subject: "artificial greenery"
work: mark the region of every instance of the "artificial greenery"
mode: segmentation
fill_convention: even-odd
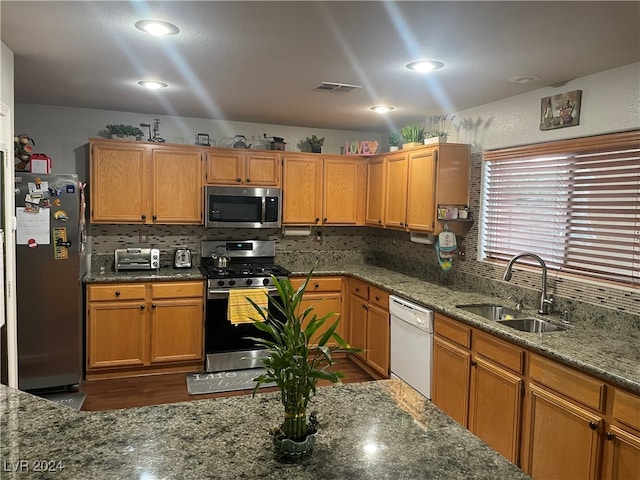
[[[135,126],[130,125],[118,124],[106,124],[106,131],[110,136],[114,135],[123,138],[129,136],[141,137],[145,134],[141,129]]]
[[[401,137],[399,133],[397,132],[392,132],[391,134],[390,132],[388,139],[390,147],[391,146],[400,146],[401,142]]]
[[[325,138],[326,137],[319,138],[315,135],[312,135],[308,140],[309,146],[310,144],[311,151],[317,153],[321,152],[321,148],[324,142]]]
[[[284,419],[280,427],[273,431],[272,435],[280,435],[296,441],[304,440],[308,434],[314,432],[317,421],[312,417],[307,425],[306,412],[311,395],[316,393],[316,385],[320,378],[337,384],[345,375],[341,372],[328,370],[335,362],[332,354],[340,352],[356,353],[362,350],[350,347],[336,331],[340,320],[336,319],[322,334],[321,327],[336,313],[330,313],[318,318],[311,307],[301,310],[302,297],[312,275],[313,268],[296,292],[289,279],[279,280],[272,276],[273,282],[279,294],[275,297],[269,297],[269,303],[277,313],[273,313],[248,299],[259,314],[259,318],[254,318],[254,324],[257,329],[267,334],[265,339],[261,338],[251,337],[258,345],[266,347],[268,356],[259,359],[267,372],[256,378],[256,385],[253,391],[254,397],[261,384],[274,382],[279,389],[284,410]],[[329,345],[328,341],[334,341],[335,345]]]
[[[446,114],[444,115],[439,115],[431,116],[427,117],[425,124],[425,138],[440,137],[448,137],[448,131],[452,123],[455,118],[455,114],[449,118]]]
[[[405,143],[422,142],[425,137],[425,131],[424,127],[420,124],[410,124],[403,126],[400,130],[401,135]]]

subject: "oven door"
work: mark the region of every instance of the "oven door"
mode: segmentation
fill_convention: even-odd
[[[246,338],[251,337],[266,338],[266,334],[251,324],[242,324],[234,325],[227,319],[228,303],[228,291],[209,289],[207,296],[205,331],[205,349],[206,361],[205,368],[207,372],[215,372],[261,367],[260,358],[266,356],[265,349],[256,345],[254,341]],[[271,314],[280,316],[272,301],[277,295],[277,290],[269,287],[269,309]]]

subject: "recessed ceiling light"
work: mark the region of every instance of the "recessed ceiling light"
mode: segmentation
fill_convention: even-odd
[[[394,107],[385,105],[378,105],[370,107],[370,110],[380,114],[383,114],[388,112],[394,110]]]
[[[136,28],[140,30],[153,35],[160,36],[174,35],[179,33],[179,28],[172,24],[164,21],[154,20],[142,20],[135,23]]]
[[[525,75],[518,75],[509,77],[508,80],[509,81],[513,83],[517,83],[522,84],[534,82],[542,78],[540,75],[534,74],[529,74]]]
[[[418,61],[412,62],[406,65],[408,69],[420,72],[427,72],[439,69],[445,65],[441,62],[428,60],[428,61],[424,60],[422,61]]]
[[[168,86],[166,83],[154,81],[139,81],[138,84],[147,88],[153,90],[164,88]]]

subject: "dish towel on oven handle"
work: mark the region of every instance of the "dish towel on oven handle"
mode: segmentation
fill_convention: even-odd
[[[249,289],[233,289],[229,290],[227,319],[234,325],[252,323],[254,318],[261,320],[260,316],[251,303],[246,299],[249,298],[252,300],[260,307],[264,310],[268,308],[268,290],[265,288],[253,288]]]

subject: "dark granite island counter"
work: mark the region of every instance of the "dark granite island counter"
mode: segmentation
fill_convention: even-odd
[[[1,423],[1,478],[6,479],[174,479],[463,479],[508,479],[528,478],[524,473],[428,402],[414,395],[401,381],[386,381],[321,387],[311,403],[320,420],[320,436],[311,457],[290,463],[277,462],[266,430],[280,421],[281,409],[278,392],[260,394],[254,399],[250,395],[102,412],[82,412],[0,385]],[[38,472],[48,466],[62,471]],[[412,405],[410,414],[399,405]]]

